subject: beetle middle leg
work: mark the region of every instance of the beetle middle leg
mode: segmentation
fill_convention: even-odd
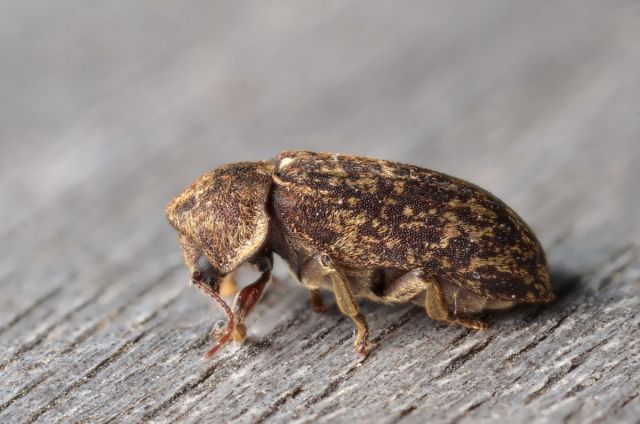
[[[328,277],[331,282],[337,305],[341,312],[351,318],[356,326],[356,338],[354,345],[357,353],[363,355],[367,355],[370,349],[370,345],[368,339],[368,325],[364,315],[360,313],[358,305],[350,289],[348,282],[336,266],[328,255],[320,254],[313,259],[320,269],[324,277]]]
[[[405,303],[410,301],[418,296],[425,291],[426,278],[425,279],[423,270],[415,270],[406,273],[392,281],[384,284],[384,289],[380,295],[381,301],[392,303]]]

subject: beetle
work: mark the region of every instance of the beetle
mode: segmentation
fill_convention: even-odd
[[[283,258],[299,281],[308,288],[314,311],[325,311],[319,290],[333,291],[339,311],[351,318],[356,327],[355,350],[364,356],[370,351],[368,323],[358,307],[357,298],[363,298],[390,304],[412,302],[424,308],[429,318],[479,330],[486,326],[477,316],[486,311],[499,310],[522,304],[552,302],[554,298],[545,254],[533,231],[511,208],[489,192],[467,181],[424,168],[390,161],[341,154],[284,151],[271,161],[240,162],[224,165],[201,176],[166,206],[168,221],[177,231],[186,264],[191,272],[191,281],[220,304],[227,317],[227,327],[217,330],[218,343],[208,352],[208,357],[231,339],[241,343],[246,337],[245,319],[260,298],[271,276],[273,253]],[[258,279],[237,293],[232,309],[220,297],[220,282],[244,263],[256,265],[261,274]]]

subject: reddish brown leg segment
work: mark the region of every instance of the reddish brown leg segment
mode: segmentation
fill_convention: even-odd
[[[271,268],[269,267],[263,271],[260,277],[255,282],[244,288],[238,293],[234,301],[233,310],[236,320],[233,336],[234,341],[241,343],[246,339],[246,328],[244,324],[244,321],[250,312],[260,299],[265,288],[271,276]]]
[[[195,285],[219,304],[225,313],[227,320],[226,330],[220,331],[217,336],[219,339],[217,344],[207,352],[206,357],[210,357],[214,355],[220,347],[229,342],[232,339],[238,342],[242,342],[246,337],[246,329],[244,325],[244,321],[251,310],[257,303],[261,296],[267,283],[271,276],[272,263],[273,263],[270,253],[268,256],[258,257],[254,262],[262,273],[258,279],[253,283],[241,290],[237,295],[234,302],[233,311],[228,306],[213,287],[204,281],[201,273],[196,271],[192,275],[192,281]]]
[[[323,301],[319,289],[309,289],[310,300],[312,308],[315,312],[320,313],[327,313],[327,308]]]

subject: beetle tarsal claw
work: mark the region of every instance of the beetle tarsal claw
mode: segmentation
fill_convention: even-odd
[[[233,316],[231,315],[228,322],[225,330],[220,332],[221,333],[214,335],[219,339],[215,346],[209,350],[205,356],[205,358],[209,358],[213,356],[217,351],[221,347],[229,342],[234,332],[235,328]]]
[[[212,334],[219,340],[205,355],[204,359],[210,358],[223,346],[232,340],[237,343],[242,344],[246,339],[246,326],[242,323],[236,321],[236,317],[232,314],[226,327],[216,328],[219,321],[215,325]]]
[[[480,331],[482,331],[486,330],[487,326],[488,325],[484,322],[479,320],[465,319],[455,319],[453,322],[460,325],[464,326],[464,327]]]
[[[217,338],[215,339],[220,339],[224,334],[225,330],[227,326],[227,322],[224,320],[219,320],[215,322],[213,327],[210,333],[210,336]]]
[[[356,352],[361,355],[365,356],[369,353],[371,348],[370,344],[366,338],[357,338],[354,344]]]

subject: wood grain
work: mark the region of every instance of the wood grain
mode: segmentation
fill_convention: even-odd
[[[549,422],[640,422],[640,165],[640,8],[637,2],[478,2],[254,3],[115,1],[96,4],[66,0],[53,3],[0,2],[0,177],[0,422],[372,422],[394,423]],[[277,261],[277,278],[247,323],[251,337],[245,345],[225,348],[211,360],[201,359],[212,342],[207,334],[222,314],[188,283],[174,234],[162,212],[166,202],[203,171],[227,162],[270,158],[285,148],[346,152],[414,163],[471,180],[501,197],[533,226],[547,251],[560,301],[547,307],[531,307],[489,317],[490,329],[481,333],[431,322],[419,308],[363,304],[375,346],[370,356],[360,360],[352,350],[352,326],[325,293],[330,309],[325,317],[310,311],[306,292],[288,277],[284,264]],[[239,281],[252,278],[247,270]]]

